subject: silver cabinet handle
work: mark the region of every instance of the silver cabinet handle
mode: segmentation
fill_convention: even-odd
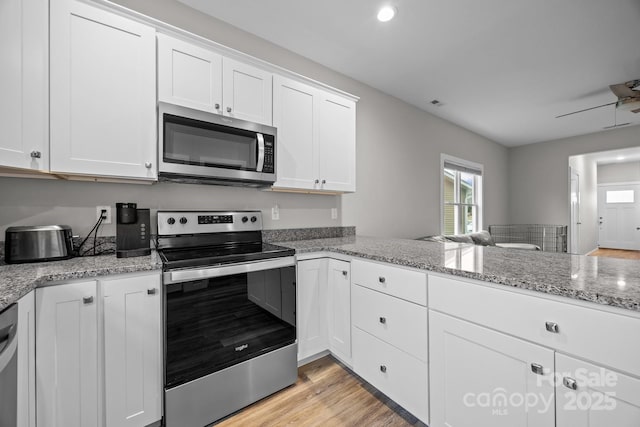
[[[348,274],[349,273],[345,270],[342,271],[343,276],[345,276],[345,278]]]
[[[152,165],[152,163],[151,162],[147,162],[146,161],[145,166],[147,169],[151,169]]]
[[[380,283],[385,283],[386,281],[385,277],[381,276],[378,279]]]
[[[557,323],[553,322],[546,322],[545,325],[547,331],[554,333],[559,333],[559,326]]]
[[[41,158],[41,152],[39,151],[34,151],[36,150],[32,151],[31,150],[30,156],[35,159],[36,158]]]
[[[226,110],[229,114],[230,113],[232,112],[232,108],[231,107],[227,107]]]
[[[540,364],[532,363],[531,366],[531,371],[536,374],[538,375],[542,375],[544,374],[544,370],[542,366]]]
[[[315,184],[318,184],[319,183],[319,179],[316,179],[315,182]]]
[[[386,318],[384,317],[379,317],[379,322],[382,324],[386,324]]]
[[[568,377],[564,377],[563,380],[563,385],[570,389],[575,390],[578,388],[576,380],[572,378]]]
[[[387,369],[388,368],[384,365],[380,365],[380,371],[384,373],[386,373]]]
[[[149,288],[151,289],[147,289],[147,294],[150,295],[155,295],[157,291],[155,288]]]
[[[218,110],[220,109],[220,105],[219,103],[215,103],[214,107],[217,111]]]
[[[322,181],[322,184],[325,184],[326,182],[326,181],[324,178]]]
[[[84,304],[88,304],[93,303],[94,299],[94,297],[93,296],[89,296],[87,297],[83,297],[83,302]]]
[[[265,147],[264,137],[261,133],[257,133],[256,135],[258,147],[258,156],[256,170],[258,172],[262,172],[264,167]]]

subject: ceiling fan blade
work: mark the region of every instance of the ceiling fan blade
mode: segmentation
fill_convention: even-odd
[[[618,84],[611,85],[609,86],[611,90],[617,97],[621,99],[631,97],[635,97],[640,96],[640,93],[633,88],[637,87],[640,83],[639,79],[627,82]]]
[[[557,116],[556,117],[556,118],[560,118],[579,113],[595,109],[607,106],[614,105],[618,102],[616,101],[617,102],[613,102],[597,106],[580,110],[565,114]]]

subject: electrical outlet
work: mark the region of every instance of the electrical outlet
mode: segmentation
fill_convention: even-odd
[[[272,220],[279,220],[279,207],[277,204],[272,207]]]
[[[338,215],[337,208],[332,208],[331,211],[331,219],[338,219]]]
[[[111,224],[112,220],[111,213],[111,206],[96,206],[96,221],[100,219],[101,212],[104,210],[106,211],[105,217],[102,222],[102,224]]]

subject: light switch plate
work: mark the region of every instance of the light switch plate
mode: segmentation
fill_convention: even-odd
[[[280,206],[276,205],[272,207],[272,212],[271,210],[272,216],[272,220],[279,220],[279,207]]]
[[[332,208],[331,211],[331,219],[338,219],[338,215],[337,208]]]

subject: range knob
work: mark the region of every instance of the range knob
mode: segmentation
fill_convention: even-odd
[[[167,222],[170,226],[171,225],[175,224],[175,218],[171,217],[170,216],[167,220]]]
[[[257,217],[256,216],[252,216],[251,218],[251,222],[254,223],[257,221]]]
[[[242,222],[245,223],[248,221],[248,217],[247,216],[243,216],[245,217],[242,217]]]
[[[184,225],[185,224],[186,224],[188,220],[187,219],[186,217],[181,217],[180,219],[180,223]]]

